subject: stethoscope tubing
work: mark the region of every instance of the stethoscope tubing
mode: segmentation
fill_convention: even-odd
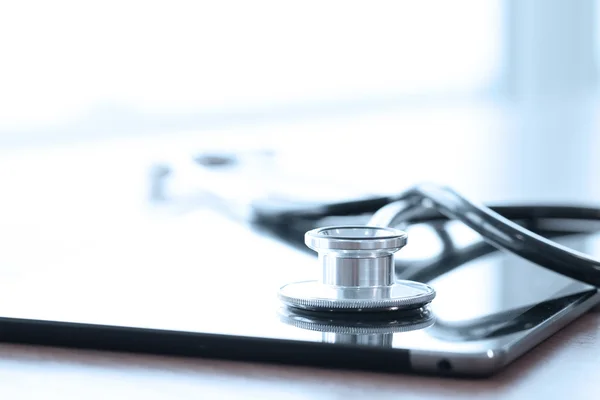
[[[482,239],[497,248],[506,250],[536,264],[563,275],[600,288],[600,261],[582,253],[562,245],[523,227],[485,206],[477,204],[468,200],[450,188],[433,185],[420,185],[406,191],[400,199],[409,203],[409,207],[434,208],[447,217],[451,219],[460,221],[481,235]]]
[[[480,244],[458,253],[447,252],[443,259],[431,260],[425,263],[428,267],[420,273],[414,268],[414,278],[429,279],[439,273],[435,266],[447,270],[450,260],[460,262],[489,253],[495,249],[506,250],[543,267],[584,283],[600,287],[600,261],[552,241],[549,236],[556,237],[562,232],[566,234],[580,233],[576,230],[562,229],[538,229],[540,220],[573,220],[600,221],[600,209],[586,206],[541,205],[486,206],[470,201],[450,188],[431,184],[416,186],[396,196],[382,197],[280,211],[257,208],[255,222],[282,240],[300,246],[304,233],[318,223],[319,219],[334,216],[344,216],[372,214],[371,221],[382,222],[378,216],[385,214],[388,207],[394,209],[388,222],[394,225],[408,226],[414,224],[448,220],[460,221],[481,235],[487,246]]]

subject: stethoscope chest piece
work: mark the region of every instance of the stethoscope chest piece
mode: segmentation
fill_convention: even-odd
[[[317,252],[322,270],[321,280],[297,282],[288,284],[280,288],[279,299],[286,305],[293,308],[316,311],[367,312],[409,310],[424,307],[435,298],[435,290],[426,284],[412,281],[396,280],[394,266],[394,254],[407,244],[407,234],[400,230],[384,227],[358,226],[339,226],[314,229],[305,234],[305,244]]]

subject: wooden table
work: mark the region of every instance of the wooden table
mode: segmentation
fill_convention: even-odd
[[[420,399],[462,398],[475,395],[479,398],[510,399],[538,398],[559,399],[597,399],[600,395],[600,310],[596,309],[539,346],[502,372],[486,380],[469,380],[319,369],[201,359],[186,359],[10,345],[0,345],[0,397],[4,399],[28,399],[32,398],[61,399],[100,399],[140,397],[146,399],[196,399],[219,398],[302,399],[306,398],[333,399],[367,398]]]

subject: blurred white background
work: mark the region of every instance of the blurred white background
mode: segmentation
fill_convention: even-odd
[[[0,179],[4,192],[0,212],[14,217],[17,209],[28,215],[55,199],[54,207],[66,207],[71,212],[80,207],[131,214],[146,209],[149,171],[155,162],[188,162],[194,154],[213,148],[237,151],[262,147],[276,149],[278,157],[275,170],[372,192],[395,192],[420,181],[430,180],[451,185],[484,201],[553,201],[590,202],[600,200],[600,165],[596,85],[599,39],[597,1],[538,0],[372,1],[306,1],[302,2],[254,1],[113,1],[83,2],[58,0],[5,2],[0,5]]]
[[[598,40],[597,1],[536,0],[379,1],[307,1],[303,2],[251,1],[121,1],[83,2],[61,0],[5,2],[0,5],[0,151],[13,157],[37,147],[46,150],[89,144],[89,151],[100,152],[99,141],[116,151],[131,145],[129,166],[162,158],[185,158],[227,135],[226,143],[263,142],[265,146],[277,146],[287,163],[314,175],[346,163],[348,177],[386,169],[385,179],[398,179],[395,165],[410,165],[393,189],[425,179],[458,185],[488,199],[551,198],[566,200],[600,196],[590,187],[598,146],[596,85]],[[346,162],[350,153],[357,157],[378,153],[377,166]],[[317,171],[306,167],[308,158],[321,160]],[[558,179],[564,190],[539,184]]]
[[[400,101],[418,104],[490,93],[497,89],[505,67],[506,5],[497,0],[483,2],[472,0],[411,2],[407,1],[322,1],[282,2],[269,0],[243,1],[140,1],[136,0],[87,2],[57,0],[52,2],[40,1],[5,2],[0,7],[0,53],[3,60],[0,69],[0,143],[58,140],[64,135],[77,139],[159,131],[170,128],[201,129],[208,122],[221,122],[229,125],[245,121],[234,118],[236,114],[278,118],[309,113],[325,114],[353,106],[353,110],[373,109]]]

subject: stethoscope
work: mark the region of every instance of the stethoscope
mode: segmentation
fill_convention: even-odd
[[[434,300],[436,292],[427,282],[465,263],[497,250],[505,250],[542,267],[584,283],[600,288],[600,261],[552,241],[556,237],[600,231],[600,208],[580,206],[544,205],[485,206],[471,201],[450,188],[433,184],[421,184],[394,196],[375,196],[332,203],[304,204],[278,200],[258,199],[252,202],[247,218],[254,227],[282,241],[302,249],[317,252],[322,276],[309,281],[292,282],[279,288],[278,297],[289,308],[306,312],[348,314],[417,310],[426,306]],[[407,228],[419,224],[427,224],[435,228],[445,248],[439,256],[413,264],[408,268],[403,268],[393,255],[408,243]],[[479,234],[483,241],[462,248],[456,248],[443,225],[452,220],[459,221]],[[358,219],[359,223],[342,225],[323,223],[333,218]],[[160,189],[168,172],[161,173],[154,187]],[[216,196],[219,209],[227,214],[227,204]],[[153,198],[164,198],[162,189],[153,194]]]
[[[528,206],[488,207],[471,202],[450,188],[424,183],[395,196],[386,198],[377,198],[294,209],[278,210],[263,206],[256,206],[255,223],[288,240],[298,236],[293,230],[328,216],[373,213],[366,225],[344,225],[319,227],[308,230],[304,235],[304,245],[318,253],[321,275],[319,279],[289,283],[279,289],[278,298],[288,307],[306,312],[377,313],[384,311],[409,311],[423,308],[433,301],[436,293],[432,287],[422,281],[426,274],[437,273],[495,249],[503,249],[545,268],[587,284],[600,287],[600,261],[555,242],[549,238],[562,234],[589,233],[588,229],[561,227],[560,223],[545,228],[542,221],[562,221],[567,220],[600,221],[600,210],[595,208],[563,206]],[[429,264],[418,269],[411,279],[397,279],[394,254],[407,244],[408,237],[404,229],[414,223],[433,223],[448,219],[460,221],[482,236],[485,243],[466,249],[459,253],[451,251]]]

